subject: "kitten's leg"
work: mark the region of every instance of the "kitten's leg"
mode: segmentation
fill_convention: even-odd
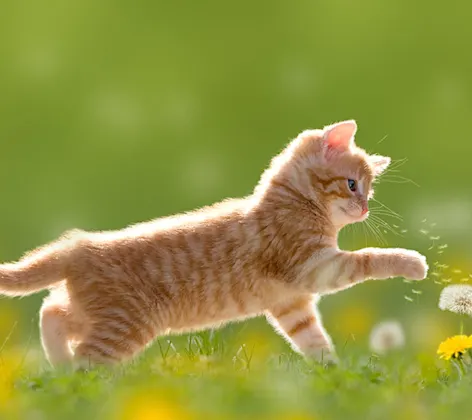
[[[307,276],[307,281],[311,290],[317,293],[326,293],[347,288],[353,285],[369,279],[385,279],[395,277],[403,277],[414,280],[421,280],[426,277],[428,269],[425,257],[415,251],[400,249],[367,248],[354,252],[336,251],[322,262]]]
[[[81,342],[77,346],[74,352],[74,367],[80,369],[89,369],[99,365],[112,365],[121,361],[125,358],[115,346],[103,337],[92,333],[93,334],[87,334]]]
[[[277,331],[281,333],[291,345],[293,349],[307,357],[312,358],[321,362],[335,362],[336,358],[331,340],[322,326],[321,319],[316,307],[316,301],[312,295],[303,295],[288,301],[277,305],[270,309],[268,319],[273,324]]]
[[[74,365],[80,369],[88,369],[98,365],[112,365],[129,359],[137,349],[132,348],[133,344],[130,340],[126,330],[120,328],[117,322],[112,320],[105,321],[101,320],[95,320],[87,333],[77,346],[74,352]]]
[[[72,353],[69,344],[72,333],[70,327],[68,307],[58,304],[46,304],[41,308],[40,317],[41,341],[47,358],[53,367],[57,367],[61,365],[70,364],[72,360]]]
[[[111,365],[131,359],[134,355],[144,348],[156,335],[156,329],[144,320],[136,318],[131,312],[127,316],[129,317],[125,323],[123,311],[113,311],[118,308],[108,308],[108,315],[104,314],[94,319],[91,323],[86,335],[84,335],[74,352],[74,363],[78,369],[88,369],[97,365]]]

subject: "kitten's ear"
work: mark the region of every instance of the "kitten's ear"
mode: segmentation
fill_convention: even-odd
[[[348,149],[353,144],[354,140],[354,136],[357,130],[357,123],[353,120],[349,120],[340,122],[324,128],[324,132],[323,139],[326,145],[328,150],[335,151],[344,151]]]
[[[391,163],[391,159],[392,158],[378,155],[370,155],[369,157],[369,161],[372,166],[374,170],[374,176],[378,176],[384,172],[390,164]]]

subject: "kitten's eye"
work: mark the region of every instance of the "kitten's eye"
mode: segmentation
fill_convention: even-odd
[[[357,185],[356,181],[352,179],[348,179],[348,186],[350,190],[350,191],[355,192],[357,189]]]

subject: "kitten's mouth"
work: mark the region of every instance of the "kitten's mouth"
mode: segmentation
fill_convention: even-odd
[[[358,216],[354,216],[347,211],[344,207],[339,207],[344,214],[350,218],[356,221],[363,221],[368,218],[369,214],[369,210],[365,213]]]

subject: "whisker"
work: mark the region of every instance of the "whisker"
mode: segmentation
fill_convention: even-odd
[[[420,187],[420,185],[411,179],[398,175],[392,174],[388,174],[387,176],[382,178],[382,182],[395,183],[403,184],[410,183],[416,186],[416,187]]]
[[[370,217],[372,217],[372,220],[382,227],[394,234],[398,236],[402,236],[398,233],[398,231],[393,228],[390,224],[381,218],[375,215],[371,215]]]
[[[380,139],[377,143],[378,144],[382,143],[386,138],[387,140],[388,134],[385,135],[385,136]]]
[[[381,244],[386,244],[386,242],[383,237],[383,234],[373,220],[365,219],[365,223],[367,227],[370,231],[376,240]]]
[[[381,213],[379,214],[375,213],[371,214],[371,217],[373,217],[373,219],[379,221],[383,224],[387,225],[393,229],[393,228],[388,221],[385,220],[381,217],[379,217],[385,215]]]
[[[405,164],[408,160],[407,158],[403,158],[398,160],[392,161],[388,168],[381,174],[377,177],[375,178],[374,183],[378,183],[385,179],[388,179],[388,176],[392,176],[394,174],[392,173],[397,173],[399,172],[399,168]]]
[[[363,223],[361,223],[363,234],[364,234],[365,246],[367,246],[367,240],[366,225]]]
[[[382,216],[386,216],[391,217],[397,220],[402,221],[403,221],[403,218],[399,215],[393,214],[383,209],[379,208],[371,208],[370,211],[371,216],[372,214]]]
[[[365,239],[367,243],[367,236],[370,235],[372,235],[377,241],[377,238],[375,234],[372,230],[370,226],[368,221],[366,220],[362,222],[363,227],[364,225],[364,229]]]
[[[405,164],[408,160],[407,158],[402,158],[404,159],[392,160],[389,166],[378,178],[379,179],[380,179],[390,172],[398,172],[399,168]]]
[[[395,215],[399,217],[402,217],[398,213],[394,211],[390,208],[378,200],[374,198],[371,199],[374,201],[381,206],[381,207]]]
[[[392,160],[386,172],[390,172],[391,171],[396,170],[408,162],[408,158],[407,157],[399,159],[393,160]]]

